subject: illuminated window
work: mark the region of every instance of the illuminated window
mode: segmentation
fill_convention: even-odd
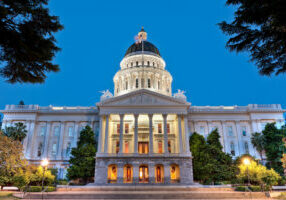
[[[38,146],[37,156],[40,157],[42,155],[42,151],[43,145],[41,141]]]
[[[167,133],[170,134],[170,125],[171,124],[167,123]]]
[[[124,153],[129,153],[129,142],[127,141],[125,141],[125,149]]]
[[[73,127],[69,127],[68,130],[68,135],[69,137],[73,137]]]
[[[139,169],[139,182],[142,183],[148,183],[149,181],[148,166],[140,166]]]
[[[137,77],[136,82],[136,88],[140,87],[139,86],[139,82]]]
[[[120,124],[117,124],[117,134],[120,134]]]
[[[108,183],[116,183],[117,181],[117,166],[115,165],[110,165],[108,168]]]
[[[163,153],[163,148],[162,141],[158,141],[158,153],[161,154]]]
[[[247,135],[246,127],[244,126],[240,129],[242,129],[242,135],[245,136]]]
[[[148,79],[148,88],[151,88],[151,81],[152,80]]]
[[[162,124],[160,124],[162,123],[158,124],[158,133],[162,133]]]
[[[139,154],[148,154],[149,149],[148,146],[148,142],[139,142],[138,145],[138,150]]]
[[[128,134],[129,132],[129,124],[125,124],[125,134]]]
[[[58,136],[60,131],[60,130],[59,126],[55,126],[54,129],[54,136]]]
[[[123,182],[126,183],[132,183],[133,171],[133,169],[131,165],[126,165],[124,166],[123,179],[124,177]]]
[[[228,134],[228,136],[233,136],[233,133],[232,126],[227,126]]]
[[[171,183],[179,183],[180,181],[180,173],[179,166],[175,164],[173,165],[171,165],[170,168],[170,175]]]
[[[159,165],[155,167],[155,177],[156,183],[163,183],[164,182],[163,179],[164,175],[163,166],[161,165]]]

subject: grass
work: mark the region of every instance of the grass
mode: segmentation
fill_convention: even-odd
[[[0,191],[0,200],[14,200],[18,199],[12,196],[12,192],[6,192]]]

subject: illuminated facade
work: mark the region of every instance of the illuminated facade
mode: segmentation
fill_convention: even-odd
[[[59,177],[64,179],[70,155],[71,148],[75,147],[78,139],[80,130],[87,125],[91,126],[97,135],[98,145],[98,151],[96,156],[95,185],[117,184],[177,184],[188,185],[193,183],[192,156],[189,150],[188,138],[191,133],[197,132],[205,137],[216,127],[221,135],[221,141],[224,151],[235,157],[247,153],[259,158],[259,155],[252,146],[250,139],[253,132],[260,132],[268,122],[276,122],[278,127],[284,123],[283,110],[280,104],[271,104],[267,105],[251,104],[247,106],[192,106],[187,100],[183,92],[172,93],[172,75],[165,69],[166,64],[157,48],[151,43],[147,41],[147,33],[143,29],[138,35],[139,41],[130,46],[120,64],[120,70],[114,75],[114,94],[106,90],[95,107],[62,107],[30,105],[8,105],[1,111],[4,115],[2,128],[18,122],[23,122],[27,126],[28,134],[24,141],[24,153],[29,162],[37,164],[44,158],[49,158],[51,167],[59,168]]]

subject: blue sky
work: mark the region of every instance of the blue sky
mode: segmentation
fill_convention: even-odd
[[[80,1],[72,0],[51,0],[49,6],[52,13],[59,16],[65,29],[56,35],[59,46],[63,49],[57,55],[54,61],[60,65],[61,71],[57,73],[49,73],[46,82],[42,84],[9,84],[0,78],[0,89],[1,93],[0,104],[1,109],[7,104],[17,104],[20,100],[24,100],[25,104],[80,106],[88,106],[95,105],[101,94],[98,92],[109,88],[113,93],[113,76],[119,68],[119,64],[127,49],[134,41],[134,37],[143,25],[148,35],[148,40],[157,46],[166,62],[166,69],[173,75],[173,92],[179,89],[185,90],[189,101],[194,105],[236,105],[279,103],[286,107],[286,95],[283,89],[286,84],[286,74],[275,77],[268,77],[260,76],[254,64],[249,62],[248,54],[240,54],[232,53],[225,49],[226,36],[222,34],[217,25],[222,20],[231,20],[233,16],[233,9],[225,6],[225,0],[207,0],[203,1],[185,0],[170,1],[162,0],[127,1],[109,0],[102,1],[96,0],[84,0]]]

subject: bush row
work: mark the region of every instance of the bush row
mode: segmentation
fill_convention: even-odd
[[[27,192],[41,192],[42,191],[42,187],[40,186],[30,186],[27,190]],[[56,188],[51,186],[47,186],[49,187],[44,187],[45,192],[51,192],[56,191]]]

